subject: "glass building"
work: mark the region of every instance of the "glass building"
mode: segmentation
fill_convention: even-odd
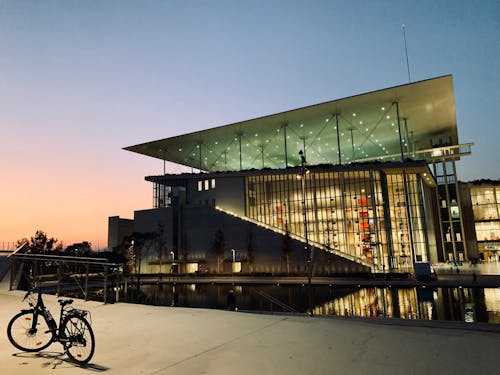
[[[479,253],[481,260],[488,261],[493,261],[500,260],[500,181],[484,180],[479,180],[468,183],[469,188],[474,219],[475,229]]]
[[[214,270],[213,257],[207,244],[214,236],[214,222],[231,233],[225,239],[223,261],[239,264],[240,270],[267,269],[282,272],[284,245],[290,239],[295,252],[293,269],[300,272],[303,261],[313,255],[316,272],[327,273],[332,264],[343,264],[337,272],[344,270],[382,272],[411,270],[414,262],[425,261],[467,260],[472,256],[468,248],[470,236],[465,227],[455,163],[462,157],[470,154],[471,143],[459,144],[457,131],[452,79],[449,75],[323,103],[246,121],[128,147],[126,150],[188,167],[192,173],[149,176],[145,179],[153,183],[153,209],[135,212],[136,230],[153,232],[160,221],[167,229],[165,233],[168,248],[172,249],[173,259],[181,259],[183,253],[186,264],[203,262]],[[264,237],[271,238],[269,234],[281,240],[269,240],[266,245],[255,245]],[[196,222],[194,211],[207,219],[202,223]]]

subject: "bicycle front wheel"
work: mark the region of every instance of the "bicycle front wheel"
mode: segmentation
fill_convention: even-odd
[[[21,312],[12,318],[8,325],[7,330],[8,339],[17,349],[28,352],[35,352],[40,351],[48,347],[54,340],[55,336],[55,332],[50,329],[45,317],[40,314],[35,315],[33,310]]]
[[[72,361],[80,365],[84,365],[88,363],[94,354],[95,346],[95,341],[92,329],[88,321],[84,318],[77,315],[73,315],[64,319],[60,329],[61,335],[64,339],[63,344],[67,355]]]

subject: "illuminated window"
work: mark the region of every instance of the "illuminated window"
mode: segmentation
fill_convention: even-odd
[[[198,191],[202,191],[203,187],[202,181],[198,181]]]
[[[216,184],[215,179],[212,179],[211,182],[211,188],[214,189],[215,189]]]
[[[209,180],[206,180],[204,181],[205,185],[205,190],[209,190]]]

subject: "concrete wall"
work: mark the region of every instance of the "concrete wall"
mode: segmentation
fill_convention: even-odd
[[[224,176],[224,178],[197,178],[188,181],[187,196],[187,204],[191,206],[202,205],[214,207],[218,206],[242,216],[245,215],[245,178],[240,176],[234,177]],[[202,190],[198,192],[198,184],[201,180]],[[212,187],[212,180],[215,180],[215,188]],[[206,181],[208,181],[208,190],[205,190],[206,186]]]
[[[273,231],[205,206],[194,207],[184,208],[183,215],[183,230],[188,240],[187,246],[189,255],[195,258],[203,257],[207,262],[207,267],[211,272],[215,272],[217,268],[216,256],[213,250],[215,235],[218,229],[223,232],[226,246],[225,258],[226,270],[231,266],[232,258],[231,248],[236,250],[236,261],[242,260],[242,271],[265,272],[287,272],[287,267],[283,255],[284,240],[282,235]],[[369,269],[356,263],[333,255],[317,249],[315,255],[317,262],[316,271],[323,273],[365,272]],[[307,254],[303,243],[292,239],[291,244],[292,250],[289,267],[290,272],[305,272]],[[248,264],[249,252],[248,253],[249,243],[251,243],[253,262]]]
[[[174,209],[170,208],[162,208],[135,212],[135,222],[134,231],[139,232],[151,232],[152,228],[156,228],[160,223],[164,225],[166,230],[166,249],[163,250],[161,272],[169,273],[171,265],[170,251],[175,250],[175,256],[176,264],[186,253],[188,262],[201,262],[210,273],[217,273],[217,256],[213,249],[216,232],[220,229],[224,233],[225,249],[223,261],[219,266],[219,272],[231,272],[232,260],[232,253],[231,248],[235,250],[235,260],[242,263],[242,272],[275,273],[302,273],[306,272],[307,253],[302,242],[291,239],[291,252],[288,268],[284,259],[283,250],[284,244],[283,235],[204,205],[183,206],[180,216],[180,235],[182,239],[180,251],[176,249],[177,243],[171,240],[177,235],[173,231],[175,227]],[[315,273],[320,274],[368,272],[368,268],[316,248],[315,253]],[[160,271],[158,247],[153,246],[143,249],[141,271],[154,273]],[[251,254],[253,259],[250,263],[249,246],[253,250]]]
[[[122,243],[123,239],[128,236],[132,234],[134,230],[134,220],[121,218],[118,216],[108,217],[108,248],[110,251],[115,247]]]

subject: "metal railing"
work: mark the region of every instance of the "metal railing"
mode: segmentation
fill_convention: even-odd
[[[85,300],[88,300],[89,292],[90,288],[102,287],[104,303],[108,303],[108,290],[113,286],[115,290],[115,302],[119,301],[119,287],[123,282],[123,264],[110,262],[105,258],[98,258],[36,254],[12,254],[10,257],[11,262],[10,285],[10,290],[17,289],[22,282],[23,275],[28,284],[40,283],[55,286],[59,297],[64,286],[70,289],[79,288],[83,293]],[[65,283],[68,279],[71,281],[69,286]]]

